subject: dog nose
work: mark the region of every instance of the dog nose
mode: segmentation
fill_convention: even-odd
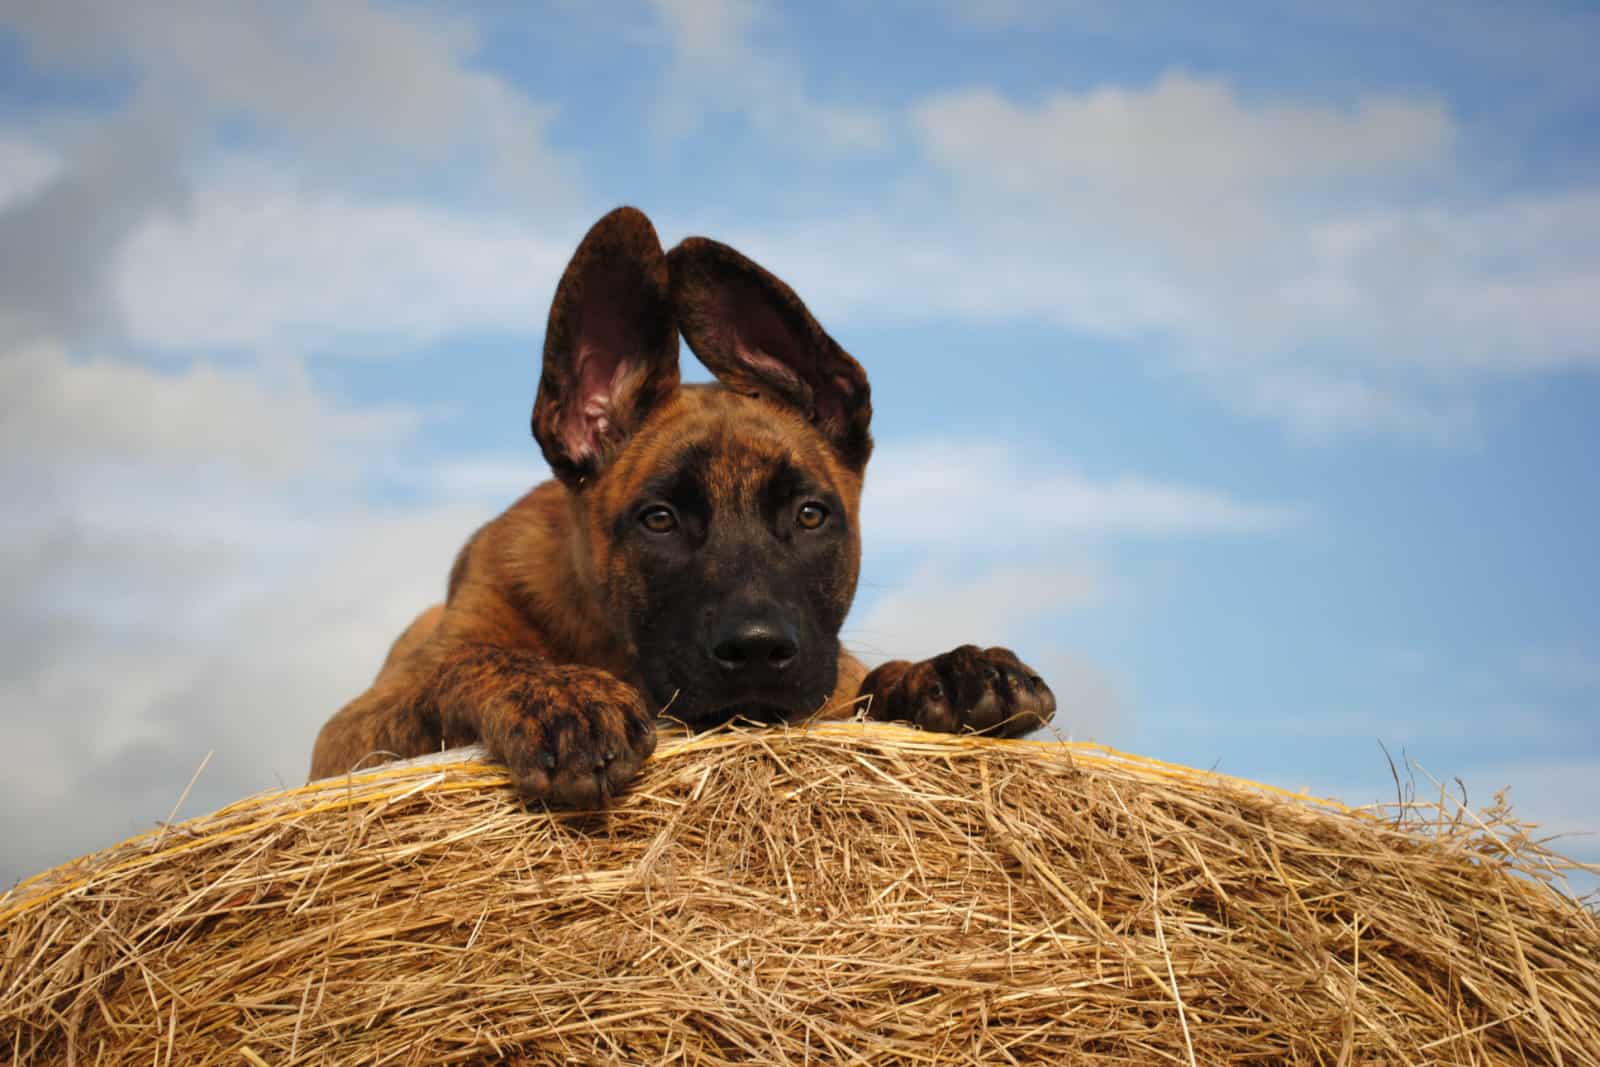
[[[779,673],[795,660],[799,651],[799,637],[794,627],[786,622],[768,618],[746,618],[732,621],[716,635],[711,650],[712,657],[725,674],[751,680]]]

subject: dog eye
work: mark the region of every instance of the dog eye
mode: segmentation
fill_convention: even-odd
[[[828,516],[828,511],[823,505],[813,502],[808,502],[799,508],[797,514],[797,522],[803,529],[812,530],[819,528],[826,520]]]
[[[639,515],[639,521],[650,532],[660,534],[670,533],[676,529],[678,525],[677,517],[670,508],[658,505],[644,509]]]

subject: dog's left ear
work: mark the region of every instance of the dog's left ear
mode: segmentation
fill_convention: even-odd
[[[556,476],[574,489],[596,474],[650,413],[679,384],[678,333],[672,314],[666,259],[653,226],[641,211],[621,206],[600,219],[583,239],[558,284],[548,320],[541,377],[532,418],[532,431]]]
[[[866,464],[872,450],[870,389],[864,368],[829,336],[787,284],[727,245],[700,236],[686,239],[667,254],[673,304],[679,327],[691,348],[718,380],[734,391],[767,399],[803,413],[824,434],[847,464],[860,471]]]

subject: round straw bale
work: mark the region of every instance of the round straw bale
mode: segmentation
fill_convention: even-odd
[[[582,816],[527,809],[480,754],[413,762],[252,798],[84,859],[0,896],[0,1064],[746,1063],[1600,1064],[1600,921],[1557,885],[1565,864],[1497,810],[1477,817],[1443,800],[1365,812],[1089,746],[934,736],[892,726],[849,724],[727,732],[664,745],[633,789],[606,813]]]

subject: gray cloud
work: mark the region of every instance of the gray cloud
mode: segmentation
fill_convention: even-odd
[[[503,80],[472,66],[482,40],[470,20],[399,6],[290,0],[268,4],[237,0],[161,0],[133,5],[110,0],[69,0],[40,4],[24,2],[0,6],[0,22],[21,34],[35,63],[103,73],[108,67],[129,72],[146,95],[217,118],[242,118],[320,152],[347,156],[387,145],[415,157],[440,159],[459,149],[484,148],[489,166],[529,198],[548,199],[567,186],[566,165],[542,139],[553,110],[524,97]]]
[[[145,464],[122,473],[139,481],[142,503],[106,511],[89,531],[77,507],[59,502],[34,521],[39,532],[31,545],[8,534],[0,569],[13,611],[0,626],[0,707],[5,707],[9,766],[0,788],[0,885],[149,828],[165,816],[208,751],[212,755],[183,812],[197,815],[254,791],[303,781],[312,740],[322,721],[369,682],[388,643],[417,610],[440,597],[451,553],[486,514],[483,509],[422,506],[399,514],[352,506],[295,481],[261,481],[236,471],[232,479],[238,529],[220,540],[208,518],[215,481],[186,479],[183,464]],[[59,482],[82,479],[83,471],[62,465],[51,472]]]
[[[470,22],[367,4],[207,2],[180,0],[134,5],[105,0],[64,0],[53,4],[0,4],[0,26],[17,32],[37,65],[103,73],[108,67],[129,75],[133,88],[119,110],[92,118],[61,116],[33,131],[33,141],[66,140],[49,175],[38,175],[41,149],[8,137],[0,160],[16,156],[33,177],[0,202],[0,349],[44,338],[78,342],[114,336],[121,325],[119,294],[111,291],[121,248],[162,215],[183,217],[197,156],[222,121],[242,121],[298,144],[300,160],[340,171],[369,166],[374,148],[442,164],[468,151],[479,155],[496,191],[527,211],[555,212],[571,202],[570,166],[544,142],[552,110],[525,97],[504,81],[471,65],[480,40]]]
[[[40,186],[0,206],[0,352],[46,337],[84,338],[116,325],[108,294],[113,264],[109,253],[157,211],[175,209],[182,203],[183,183],[179,173],[184,122],[140,108],[91,134],[65,161],[56,174]]]
[[[9,505],[0,515],[0,579],[10,610],[0,622],[0,699],[12,761],[0,783],[0,884],[113,842],[162,819],[208,750],[216,754],[189,801],[191,814],[304,775],[311,740],[321,719],[359,690],[406,616],[439,595],[449,555],[484,512],[425,508],[394,516],[359,504],[360,475],[405,437],[416,421],[407,410],[348,409],[319,394],[293,359],[265,368],[226,369],[202,363],[165,371],[114,356],[72,360],[60,344],[41,342],[0,354],[0,485]]]

